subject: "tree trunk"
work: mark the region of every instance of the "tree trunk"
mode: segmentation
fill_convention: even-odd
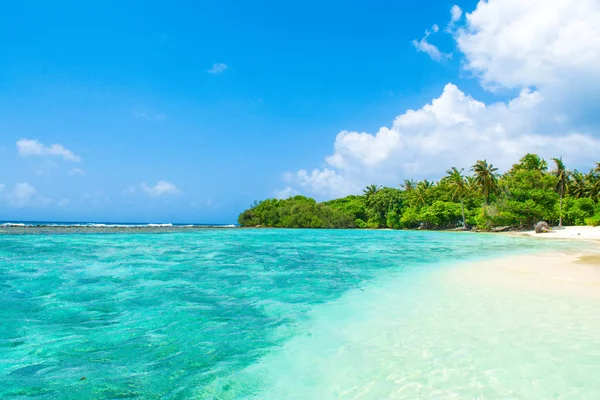
[[[562,193],[561,193],[559,201],[559,228],[562,228],[562,203],[563,197]]]
[[[464,207],[463,199],[461,197],[461,202],[462,216],[463,224],[463,228],[466,228],[465,218],[465,214]]]

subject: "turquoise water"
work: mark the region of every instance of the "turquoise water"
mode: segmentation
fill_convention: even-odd
[[[1,235],[0,245],[0,398],[153,398],[278,399],[389,398],[412,399],[600,399],[600,304],[597,299],[580,299],[541,293],[509,293],[489,287],[450,285],[443,276],[462,260],[567,246],[560,242],[506,236],[424,232],[297,230],[210,230],[195,232],[151,234]]]

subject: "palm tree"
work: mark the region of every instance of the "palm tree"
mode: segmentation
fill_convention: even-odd
[[[416,197],[417,203],[419,203],[424,206],[427,202],[427,193],[429,189],[433,187],[434,183],[429,181],[426,179],[417,184],[415,187],[414,192]]]
[[[535,170],[543,172],[547,170],[547,162],[536,154],[529,153],[521,158],[520,163],[521,166],[530,171]]]
[[[405,179],[403,184],[399,185],[402,187],[403,187],[406,192],[414,190],[417,184],[415,181],[415,180],[410,179],[412,180]]]
[[[587,196],[589,192],[589,186],[588,188],[589,182],[591,177],[575,169],[571,174],[571,181],[569,187],[569,193],[576,199],[583,198]]]
[[[367,198],[373,195],[378,192],[381,188],[381,187],[374,184],[370,184],[372,185],[368,185],[363,191],[364,194]]]
[[[559,195],[559,228],[562,227],[562,204],[563,198],[568,186],[569,173],[566,169],[561,157],[559,158],[552,158],[555,164],[555,167],[552,173],[557,179],[555,190]]]
[[[491,164],[488,164],[486,160],[478,160],[472,167],[471,169],[474,173],[474,182],[484,196],[485,204],[489,204],[489,196],[498,191],[498,169]]]
[[[597,162],[595,167],[586,175],[588,192],[590,198],[597,200],[600,193],[600,163]]]
[[[468,175],[464,177],[466,178],[465,179],[466,185],[469,192],[473,192],[477,191],[478,187],[476,182],[476,178],[474,176]]]
[[[455,167],[453,167],[446,171],[447,176],[442,179],[453,189],[453,199],[458,197],[460,200],[462,212],[462,217],[463,227],[466,227],[466,223],[464,207],[464,197],[467,192],[468,188],[467,184],[463,175],[462,176],[463,169],[459,170]]]

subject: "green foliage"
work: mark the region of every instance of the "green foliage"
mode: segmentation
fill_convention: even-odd
[[[368,219],[367,223],[370,228],[380,228],[388,226],[388,221],[387,214],[391,211],[400,213],[402,203],[402,191],[394,188],[384,187],[368,197],[366,202]]]
[[[486,204],[489,204],[490,196],[496,194],[498,190],[498,168],[495,168],[492,164],[488,164],[486,160],[479,160],[472,166],[471,170],[474,174],[473,179],[473,184],[475,187],[484,197]]]
[[[255,203],[250,209],[244,211],[238,218],[238,223],[242,226],[260,226],[294,228],[351,228],[356,226],[353,216],[351,215],[322,203],[318,203],[313,199],[302,196],[296,196],[285,200],[269,199],[259,203]]]
[[[344,214],[350,215],[355,222],[356,226],[361,228],[366,226],[365,222],[368,220],[367,211],[367,200],[365,196],[359,196],[351,195],[346,197],[329,201],[324,203],[327,206]]]
[[[428,228],[442,228],[457,227],[462,220],[461,205],[453,202],[435,201],[432,205],[424,207],[421,211],[419,218]]]
[[[405,208],[400,219],[400,224],[401,228],[410,229],[414,229],[419,227],[421,222],[419,214],[419,210],[415,207],[409,207]]]
[[[463,170],[452,168],[446,171],[447,175],[438,182],[426,180],[418,181],[405,179],[400,189],[370,185],[365,188],[362,195],[353,195],[321,203],[303,196],[297,196],[284,200],[270,199],[256,203],[240,214],[238,221],[241,226],[289,227],[298,228],[349,228],[436,229],[454,228],[463,224],[485,230],[490,230],[497,226],[508,226],[530,228],[538,221],[545,220],[552,224],[580,224],[600,225],[600,162],[587,173],[567,170],[561,158],[553,158],[552,170],[548,172],[548,163],[536,154],[527,154],[501,176],[494,167],[485,160],[478,160],[471,169],[472,176],[463,176]]]
[[[596,214],[595,214],[591,217],[585,219],[585,223],[588,225],[593,226],[599,226],[600,224],[600,213]]]
[[[594,215],[595,205],[593,200],[589,198],[579,198],[577,199],[566,197],[563,206],[564,222],[570,225],[582,225],[586,224],[586,219],[591,217]]]

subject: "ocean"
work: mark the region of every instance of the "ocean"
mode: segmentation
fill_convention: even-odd
[[[186,232],[74,234],[58,233],[0,235],[0,398],[71,399],[111,398],[220,399],[596,399],[600,398],[600,303],[596,297],[584,300],[570,296],[452,283],[453,271],[465,262],[511,255],[573,248],[573,243],[502,235],[408,231],[239,229],[206,229]]]

